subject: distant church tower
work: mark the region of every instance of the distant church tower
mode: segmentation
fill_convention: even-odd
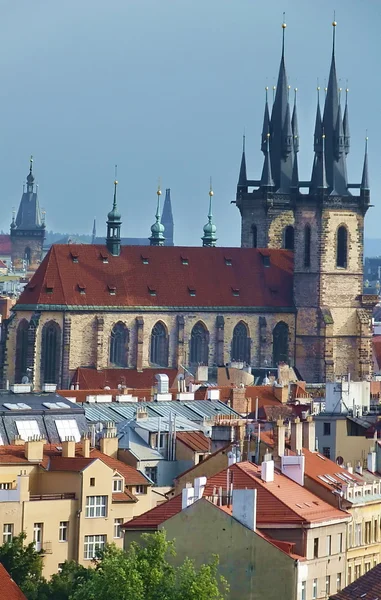
[[[294,297],[297,313],[295,365],[307,381],[331,381],[350,374],[352,379],[361,380],[370,377],[372,370],[371,323],[372,308],[376,302],[376,297],[363,295],[363,257],[364,217],[370,205],[370,197],[366,148],[361,183],[349,184],[347,177],[346,158],[350,148],[350,139],[347,97],[343,116],[335,64],[335,42],[336,22],[333,22],[333,46],[329,79],[322,117],[318,98],[314,137],[314,158],[311,179],[307,181],[300,180],[298,170],[299,135],[297,118],[296,91],[292,116],[284,55],[284,24],[281,62],[271,118],[266,97],[261,146],[264,158],[261,180],[248,180],[244,147],[237,190],[236,203],[242,215],[241,244],[245,247],[285,248],[294,251]]]
[[[13,217],[10,228],[11,246],[12,262],[15,269],[21,269],[25,266],[28,271],[35,271],[42,260],[43,244],[45,237],[45,224],[42,218],[38,200],[37,191],[35,187],[33,171],[33,159],[31,156],[30,161],[30,167],[25,188],[24,189],[16,219]]]
[[[161,223],[163,224],[165,232],[165,246],[174,246],[174,222],[172,210],[170,188],[166,189],[166,193],[163,208],[161,219]]]

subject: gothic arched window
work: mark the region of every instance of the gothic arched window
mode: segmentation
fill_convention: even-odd
[[[163,323],[157,322],[154,326],[151,333],[151,339],[150,360],[151,364],[161,367],[168,367],[168,338],[167,331]]]
[[[250,364],[250,339],[248,335],[248,330],[246,324],[241,321],[235,326],[233,333],[232,345],[231,354],[231,360],[245,363]]]
[[[257,234],[257,226],[254,224],[253,224],[251,229],[252,231],[252,246],[253,248],[257,248],[258,247]]]
[[[279,321],[273,330],[273,366],[275,366],[282,362],[288,363],[289,359],[289,329],[288,325],[284,321]]]
[[[19,324],[17,329],[16,338],[16,350],[15,373],[15,383],[22,383],[22,378],[27,375],[27,363],[28,341],[28,334],[29,324],[27,320],[23,319]]]
[[[340,226],[337,231],[337,238],[336,261],[336,266],[340,268],[347,268],[348,241],[348,234],[347,230],[345,226]]]
[[[55,321],[49,321],[43,326],[42,333],[41,362],[41,379],[42,383],[48,383],[59,384],[60,365],[61,345],[61,328]]]
[[[25,250],[24,257],[27,264],[28,266],[31,262],[31,249],[28,247],[26,247]]]
[[[289,225],[285,228],[284,233],[284,248],[288,250],[294,250],[294,227],[291,225]]]
[[[311,228],[309,224],[308,223],[305,227],[304,232],[304,267],[310,267],[311,263]]]
[[[208,365],[209,349],[209,333],[203,323],[199,321],[194,326],[191,333],[190,348],[190,363],[194,365]]]
[[[121,322],[117,322],[114,326],[111,332],[110,347],[110,352],[109,361],[112,366],[125,368],[128,367],[128,353],[129,333],[127,328],[125,324]]]

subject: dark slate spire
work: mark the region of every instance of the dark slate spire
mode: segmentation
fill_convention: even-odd
[[[174,220],[172,211],[171,198],[171,192],[169,188],[166,191],[165,199],[161,219],[161,221],[164,227],[166,239],[165,240],[165,246],[174,246]]]
[[[212,188],[212,184],[210,181],[209,201],[208,223],[204,226],[203,230],[204,234],[202,238],[203,246],[206,247],[215,247],[217,240],[216,231],[216,227],[213,222],[212,205],[212,199],[214,194]]]
[[[95,244],[96,238],[96,219],[94,218],[92,234],[92,244]]]
[[[263,125],[261,139],[261,150],[265,156],[267,150],[267,137],[268,133],[270,130],[270,118],[268,104],[268,88],[266,85],[265,92],[265,107],[264,112]]]
[[[283,22],[282,52],[275,98],[272,109],[270,133],[271,133],[270,146],[270,150],[272,174],[276,190],[288,194],[291,183],[293,165],[292,136],[289,103],[289,86],[288,86],[284,55],[284,41],[286,24]]]
[[[38,199],[37,190],[34,186],[35,179],[33,173],[33,158],[31,155],[30,159],[29,172],[27,176],[27,182],[26,189],[24,188],[23,193],[15,221],[15,228],[22,230],[40,229],[45,227],[42,217]]]
[[[264,162],[261,179],[261,188],[265,188],[269,190],[274,188],[274,184],[272,176],[270,154],[269,149],[270,133],[268,133],[266,137],[266,150]]]
[[[243,145],[241,162],[240,169],[239,178],[237,187],[239,191],[247,193],[247,172],[246,167],[245,146],[245,135],[243,135]]]
[[[362,176],[361,185],[360,187],[361,191],[370,191],[369,181],[368,168],[368,138],[366,137],[365,145],[365,149],[364,160]]]
[[[344,114],[343,121],[344,143],[345,148],[345,152],[346,156],[349,153],[350,149],[350,132],[349,125],[348,104],[348,93],[349,91],[347,87],[346,89],[346,98]]]
[[[121,242],[120,230],[121,228],[121,215],[117,208],[117,188],[118,182],[115,177],[114,186],[114,190],[113,205],[112,210],[108,213],[107,228],[106,245],[108,249],[113,256],[120,256]]]
[[[316,153],[322,151],[322,121],[320,107],[320,102],[319,95],[320,87],[317,87],[317,107],[315,123],[314,138],[314,152]]]
[[[347,184],[346,169],[344,146],[344,135],[342,121],[335,61],[335,45],[336,21],[333,21],[333,42],[332,55],[329,79],[325,102],[323,120],[323,125],[325,133],[325,155],[327,184],[332,194],[345,195],[349,195]]]
[[[151,227],[150,246],[164,246],[165,239],[164,234],[164,227],[161,222],[160,203],[161,189],[159,184],[157,192],[157,200],[156,221]]]
[[[293,141],[294,152],[297,153],[299,150],[299,132],[298,128],[297,105],[297,88],[295,88],[294,93],[295,93],[294,98],[294,104],[292,117],[291,122]]]

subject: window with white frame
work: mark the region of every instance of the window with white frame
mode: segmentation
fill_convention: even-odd
[[[67,542],[68,540],[68,529],[69,523],[66,521],[62,521],[61,523],[60,521],[59,532],[59,541],[62,542]]]
[[[88,518],[107,517],[107,496],[88,496],[86,499],[86,517]]]
[[[135,492],[137,494],[145,494],[146,492],[146,486],[142,485],[136,485]]]
[[[0,490],[8,490],[12,489],[12,483],[10,482],[7,483],[3,482],[5,483],[0,483]]]
[[[65,441],[67,437],[68,438],[74,438],[75,442],[79,442],[81,438],[80,432],[79,431],[77,422],[73,419],[64,419],[60,420],[56,419],[55,422],[60,439],[61,442]]]
[[[5,523],[3,527],[3,543],[7,543],[12,541],[14,533],[14,524],[12,523]]]
[[[121,518],[116,518],[118,519],[114,519],[114,538],[121,538],[122,536],[121,526],[123,523],[123,519]]]
[[[39,552],[42,550],[43,532],[43,523],[34,523],[33,535],[33,539],[34,545],[36,551]]]
[[[106,535],[91,535],[85,536],[84,547],[84,559],[90,560],[95,557],[97,551],[103,549],[106,543]]]
[[[120,477],[114,477],[113,480],[113,492],[122,492],[123,490],[123,479]]]
[[[23,421],[15,421],[18,432],[22,440],[27,441],[35,436],[40,436],[40,430],[38,424],[36,420],[27,420]]]

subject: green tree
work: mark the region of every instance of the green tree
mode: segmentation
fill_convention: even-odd
[[[41,554],[36,551],[33,543],[25,544],[26,534],[23,532],[10,541],[3,544],[0,548],[0,561],[29,600],[44,600],[40,593],[40,589],[44,587],[45,581],[42,576],[43,560]]]

